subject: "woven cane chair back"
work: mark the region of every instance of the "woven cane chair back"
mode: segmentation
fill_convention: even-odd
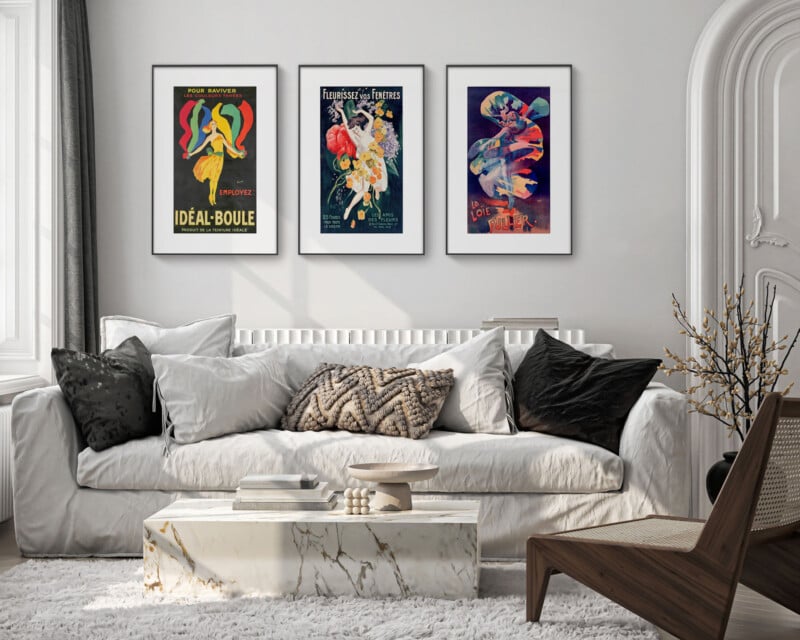
[[[800,399],[784,399],[781,414],[776,427],[751,530],[755,532],[781,527],[785,527],[796,524],[800,527]]]

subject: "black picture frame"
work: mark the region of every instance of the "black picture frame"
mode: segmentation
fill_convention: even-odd
[[[154,64],[151,71],[151,255],[175,256],[180,255],[279,255],[279,180],[278,169],[279,69],[277,64]],[[162,219],[157,217],[157,209],[164,212],[167,202],[165,195],[174,185],[174,174],[171,165],[176,143],[174,130],[167,135],[171,124],[175,126],[172,97],[158,93],[166,87],[191,86],[205,86],[224,87],[231,84],[241,86],[258,83],[262,91],[256,102],[255,123],[259,144],[257,148],[258,158],[266,158],[258,163],[255,170],[256,230],[255,234],[233,233],[208,233],[184,234],[199,240],[177,241],[174,248],[169,247],[168,233]],[[193,82],[199,71],[206,71],[209,83]],[[159,147],[159,132],[171,142],[169,146]],[[224,250],[217,250],[208,244],[230,245]],[[241,242],[241,237],[252,236],[246,243]],[[267,193],[262,199],[261,192],[266,184]],[[261,71],[250,79],[247,73]],[[169,74],[173,76],[160,78],[160,74]],[[257,248],[266,242],[266,249]],[[235,82],[242,77],[244,82]],[[165,175],[172,179],[168,182]]]
[[[573,255],[573,161],[572,157],[573,101],[573,77],[571,64],[548,64],[544,65],[526,64],[454,64],[446,66],[446,124],[445,129],[446,181],[446,204],[445,229],[446,255],[463,256],[498,255],[520,256],[527,255]],[[526,80],[522,83],[513,80],[496,82],[486,80],[485,70],[503,70],[518,72],[529,70],[558,70],[565,74],[562,88],[568,95],[567,117],[563,117],[559,126],[567,128],[569,142],[562,151],[566,151],[567,157],[559,166],[566,173],[567,186],[562,186],[560,192],[568,203],[564,210],[559,211],[561,222],[566,224],[566,240],[561,240],[556,250],[541,250],[541,247],[534,247],[530,250],[517,250],[518,243],[498,243],[484,250],[471,250],[477,242],[463,242],[460,247],[453,247],[455,239],[461,240],[454,231],[455,222],[453,218],[456,214],[453,201],[454,183],[459,181],[452,179],[453,164],[456,160],[453,156],[453,138],[451,130],[453,126],[453,114],[451,72],[460,70],[479,70],[484,73],[475,73],[478,86],[494,87],[505,86],[536,86],[537,80]],[[459,154],[459,162],[466,172],[467,162],[460,162],[467,157],[466,144],[463,155]],[[537,235],[532,234],[502,234],[507,238],[513,235],[520,239]],[[477,237],[488,236],[493,234],[471,234]],[[467,88],[470,84],[458,84],[459,88]],[[503,74],[508,80],[512,73]],[[503,249],[502,244],[510,245],[508,249]],[[467,214],[467,209],[461,209],[463,214]],[[466,110],[466,99],[462,103]],[[464,248],[468,243],[471,248]]]
[[[360,256],[414,256],[425,255],[425,146],[424,133],[425,111],[425,65],[419,64],[303,64],[298,66],[298,254],[306,256],[317,255]],[[334,72],[329,83],[332,86],[390,86],[397,83],[381,77],[380,83],[369,81],[377,72],[393,70],[418,71],[418,111],[413,121],[418,123],[416,139],[419,157],[416,201],[419,210],[418,218],[414,221],[416,232],[402,241],[410,244],[418,240],[418,245],[409,250],[375,250],[376,239],[381,239],[380,244],[389,244],[382,239],[393,234],[366,233],[356,234],[328,234],[359,240],[355,249],[344,251],[341,247],[345,242],[329,242],[330,248],[304,246],[304,234],[309,235],[311,211],[317,211],[314,220],[320,220],[320,210],[312,206],[307,187],[310,172],[320,185],[317,172],[307,170],[314,162],[319,168],[319,119],[310,118],[313,124],[308,123],[304,117],[304,91],[316,86],[315,97],[316,112],[319,116],[319,88],[323,85],[318,82],[304,86],[304,72]],[[403,220],[404,230],[402,236],[406,234],[406,209],[405,190],[407,177],[405,169],[409,161],[405,159],[403,176],[404,202]],[[408,130],[404,119],[403,145],[407,146]],[[318,137],[312,139],[310,131],[303,126],[312,127]],[[404,97],[403,108],[405,117],[409,107]],[[360,78],[357,70],[365,70]],[[315,236],[314,241],[325,244]],[[309,137],[304,139],[304,130]],[[316,236],[324,236],[321,231]],[[311,114],[310,108],[305,112]]]

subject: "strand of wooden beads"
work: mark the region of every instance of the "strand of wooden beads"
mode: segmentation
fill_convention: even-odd
[[[370,510],[369,503],[369,489],[365,487],[361,488],[346,488],[344,492],[345,502],[345,513],[349,515],[364,515],[368,514]]]

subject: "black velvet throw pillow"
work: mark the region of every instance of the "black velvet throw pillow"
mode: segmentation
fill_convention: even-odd
[[[662,360],[656,359],[629,359],[611,360],[589,356],[556,339],[540,329],[534,342],[516,372],[514,386],[516,420],[519,429],[535,431],[595,444],[618,453],[620,440],[627,415],[654,375]]]
[[[57,348],[52,349],[51,357],[59,385],[73,416],[87,443],[92,449],[99,451],[133,439],[161,433],[160,416],[152,411],[154,372],[149,351],[135,335],[121,343],[118,347],[104,351],[102,355],[98,355]]]

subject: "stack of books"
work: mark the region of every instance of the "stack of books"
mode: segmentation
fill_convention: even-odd
[[[329,510],[335,507],[337,500],[335,491],[328,489],[328,482],[318,482],[317,475],[297,474],[295,475],[249,475],[241,479],[233,505],[234,510]]]
[[[481,329],[489,329],[501,326],[509,330],[530,330],[534,329],[555,330],[559,328],[558,318],[534,317],[494,317],[484,320],[481,324]]]

